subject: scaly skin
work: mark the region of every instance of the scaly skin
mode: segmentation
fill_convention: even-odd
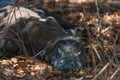
[[[62,39],[57,42],[54,46],[53,48],[48,55],[46,59],[47,59],[49,63],[49,60],[51,64],[57,69],[61,71],[67,72],[70,71],[78,71],[84,67],[86,66],[86,55],[87,57],[84,46],[80,42],[73,38],[69,37],[66,39]]]
[[[67,33],[61,25],[60,25],[56,19],[50,16],[43,15],[41,15],[45,17],[41,18],[41,16],[36,14],[36,13],[28,9],[28,13],[29,12],[31,16],[27,15],[24,8],[20,7],[19,9],[23,12],[20,13],[24,14],[24,17],[22,17],[18,14],[16,14],[17,16],[17,23],[14,16],[13,20],[10,20],[13,22],[9,25],[11,26],[5,27],[7,26],[6,24],[2,24],[0,27],[3,26],[3,27],[1,30],[3,34],[1,36],[4,36],[2,37],[1,37],[0,46],[2,46],[1,49],[5,49],[8,54],[10,51],[17,52],[17,54],[20,50],[23,50],[23,44],[27,50],[29,55],[32,56],[34,56],[42,50],[45,49],[45,53],[42,53],[37,56],[38,59],[42,59],[44,60],[51,65],[53,65],[54,68],[64,72],[73,71],[78,71],[83,67],[85,66],[86,62],[86,54],[84,46],[76,39],[71,35]],[[7,18],[6,18],[5,19],[3,15],[3,20],[5,22]],[[20,11],[18,10],[14,11],[17,13]],[[4,47],[8,48],[6,50]],[[6,44],[3,46],[2,45],[2,44]],[[9,16],[5,16],[7,17]],[[19,51],[18,50],[19,47]]]

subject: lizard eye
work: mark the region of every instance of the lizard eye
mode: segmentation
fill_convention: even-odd
[[[64,60],[61,60],[58,65],[61,66],[64,64]]]

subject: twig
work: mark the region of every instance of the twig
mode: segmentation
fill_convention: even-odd
[[[96,12],[99,22],[98,32],[100,32],[102,27],[101,24],[100,16],[98,4],[98,0],[95,0],[95,2],[97,13]]]
[[[107,63],[101,70],[102,71],[98,71],[100,72],[91,80],[96,80],[99,76],[100,75],[104,72],[104,71],[110,64],[111,63]]]
[[[93,44],[91,44],[91,45],[95,52],[97,56],[100,61],[102,60],[97,50]]]
[[[112,80],[118,72],[119,70],[120,72],[120,68],[117,68],[117,69],[112,75],[110,78],[110,80]]]
[[[96,75],[96,70],[97,72],[96,67],[96,63],[95,56],[93,50],[92,51],[92,58],[94,70],[94,75]]]
[[[115,38],[114,42],[114,46],[115,45],[119,37],[120,33],[120,31],[118,31]]]
[[[102,34],[109,30],[111,27],[112,26],[110,26],[106,28],[101,31]]]

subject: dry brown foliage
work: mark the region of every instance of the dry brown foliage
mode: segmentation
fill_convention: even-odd
[[[4,80],[7,75],[7,80],[56,80],[120,80],[120,19],[119,6],[113,6],[109,5],[112,4],[114,0],[95,0],[97,2],[94,2],[94,0],[51,0],[36,0],[38,1],[34,1],[33,6],[34,6],[38,8],[42,6],[44,8],[57,14],[63,18],[63,19],[72,23],[80,25],[87,30],[88,35],[87,42],[85,40],[85,43],[88,55],[88,65],[86,69],[79,72],[77,72],[63,73],[58,71],[54,71],[52,67],[48,65],[44,62],[33,59],[27,59],[24,57],[16,57],[12,58],[9,60],[1,60],[0,63],[0,80]],[[26,4],[32,5],[31,2],[27,1]]]

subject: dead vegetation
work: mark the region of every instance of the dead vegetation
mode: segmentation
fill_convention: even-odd
[[[47,65],[45,62],[36,60],[37,59],[27,59],[26,57],[22,56],[17,56],[13,58],[6,60],[1,60],[0,63],[0,80],[119,80],[120,78],[120,15],[119,10],[120,2],[119,4],[118,2],[119,6],[117,6],[114,4],[112,4],[116,6],[112,6],[110,5],[114,2],[111,0],[95,0],[95,3],[93,0],[89,0],[89,1],[84,0],[81,2],[82,0],[76,0],[75,2],[71,0],[53,0],[47,1],[49,0],[45,0],[42,2],[41,0],[37,0],[38,2],[33,1],[34,3],[33,5],[29,3],[33,3],[31,2],[27,2],[26,4],[31,6],[36,6],[34,7],[40,8],[42,7],[57,14],[63,18],[63,19],[72,23],[77,24],[81,26],[87,30],[88,38],[84,41],[83,42],[85,43],[88,56],[88,63],[87,68],[79,72],[74,72],[64,73],[57,71],[52,68],[52,66]],[[37,3],[41,1],[39,4]]]

